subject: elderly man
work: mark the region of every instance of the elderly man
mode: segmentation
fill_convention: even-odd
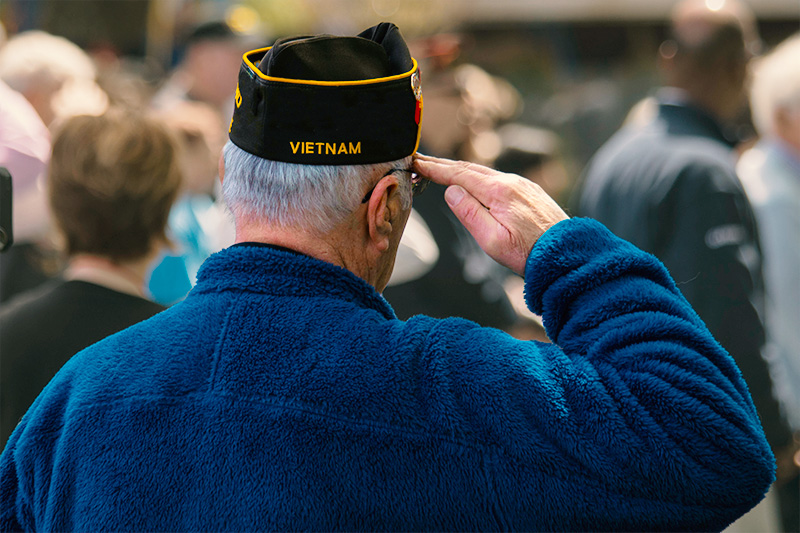
[[[773,479],[774,461],[738,369],[681,295],[661,263],[590,220],[569,219],[555,202],[529,181],[479,166],[420,156],[413,162],[423,101],[417,67],[395,25],[383,23],[355,37],[316,36],[284,40],[244,55],[229,143],[224,150],[224,195],[235,216],[238,243],[206,260],[196,286],[183,302],[78,354],[61,371],[25,416],[0,459],[0,527],[7,529],[146,530],[719,530],[760,501]],[[487,253],[525,278],[528,306],[542,316],[553,344],[519,341],[502,332],[460,318],[398,320],[380,293],[387,283],[413,197],[425,184],[421,176],[447,186],[446,201]]]

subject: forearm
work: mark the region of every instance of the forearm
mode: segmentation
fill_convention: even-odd
[[[444,199],[485,252],[503,265],[524,276],[528,308],[542,316],[549,336],[556,344],[521,343],[494,331],[445,320],[432,338],[444,337],[452,348],[443,360],[432,353],[431,361],[448,369],[432,394],[454,391],[449,404],[461,406],[465,431],[478,433],[483,441],[496,443],[510,462],[499,461],[498,469],[513,464],[548,484],[552,481],[546,472],[584,478],[590,486],[602,480],[610,494],[652,499],[663,512],[661,524],[707,524],[722,528],[728,518],[738,516],[760,500],[773,480],[774,462],[745,385],[733,360],[721,347],[675,285],[667,270],[655,257],[618,238],[594,220],[569,218],[541,189],[523,178],[467,163],[424,157],[416,159],[415,168],[424,176],[448,187]],[[508,498],[523,500],[544,489],[521,477]],[[703,515],[703,520],[675,521],[675,509]],[[565,495],[553,494],[550,502],[559,514]],[[449,419],[457,414],[449,412],[442,417]]]
[[[597,420],[617,418],[621,428],[636,428],[627,437],[639,440],[638,446],[655,445],[660,438],[672,444],[662,451],[660,469],[692,464],[712,474],[721,487],[736,483],[751,485],[758,478],[765,491],[775,467],[745,385],[733,360],[718,344],[678,290],[661,262],[615,236],[596,222],[578,218],[552,227],[534,246],[526,267],[526,299],[532,311],[542,315],[548,334],[577,368],[576,373],[595,374],[598,388],[589,388],[597,403],[582,401],[584,407],[598,410]],[[679,493],[712,490],[710,486],[683,487],[684,479],[663,477],[664,491]],[[563,385],[566,396],[575,396],[576,383]],[[619,452],[620,443],[608,443],[609,456]],[[607,474],[614,476],[614,468],[625,468],[619,464],[609,467]],[[643,458],[628,454],[631,465]],[[626,441],[622,432],[623,448],[636,441]]]

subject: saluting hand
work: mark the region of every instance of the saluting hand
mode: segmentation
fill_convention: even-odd
[[[499,263],[524,276],[526,261],[534,244],[545,231],[560,221],[569,218],[559,205],[536,184],[517,175],[503,173],[477,164],[438,158],[417,154],[414,163],[415,172],[436,183],[448,186],[445,192],[445,199],[453,212],[487,254]]]

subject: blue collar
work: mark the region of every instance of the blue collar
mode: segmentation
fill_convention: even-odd
[[[228,291],[316,298],[325,297],[338,298],[379,312],[388,319],[396,319],[396,315],[390,305],[373,286],[346,269],[283,247],[269,244],[247,242],[234,245],[212,255],[206,260],[198,271],[196,288],[189,295]]]
[[[715,117],[701,108],[687,102],[663,99],[659,98],[659,119],[666,124],[667,130],[670,134],[700,136],[721,142],[731,148],[735,147],[739,141],[733,133],[725,129]]]

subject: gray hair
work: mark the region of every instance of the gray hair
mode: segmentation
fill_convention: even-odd
[[[757,60],[754,70],[753,84],[751,90],[751,103],[753,119],[757,129],[761,135],[774,133],[775,112],[782,109],[796,113],[800,112],[800,34],[796,34],[781,43],[769,54]]]
[[[223,149],[225,171],[222,189],[225,202],[237,218],[244,215],[255,216],[281,227],[298,227],[324,233],[329,231],[357,209],[366,192],[377,182],[377,177],[394,168],[407,168],[411,165],[412,157],[390,162],[367,165],[306,165],[272,161],[250,154],[228,141]],[[397,173],[398,177],[406,183],[400,188],[402,205],[405,210],[411,205],[411,192],[410,179],[407,173]]]
[[[32,84],[59,84],[71,80],[94,80],[96,76],[96,68],[89,55],[75,44],[65,38],[37,30],[32,30],[17,34],[8,40],[0,52],[0,78],[13,89],[25,93]]]

